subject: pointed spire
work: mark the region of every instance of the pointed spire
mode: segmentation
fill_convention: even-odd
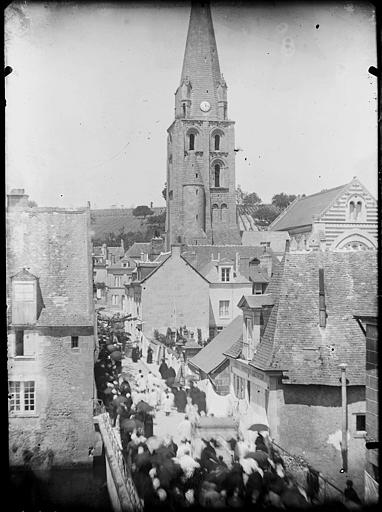
[[[220,69],[217,49],[209,2],[198,2],[192,1],[189,25],[181,78],[181,85],[185,82],[189,81],[191,85],[191,104],[190,117],[201,117],[202,113],[200,109],[201,102],[206,101],[210,104],[210,112],[211,117],[217,117],[218,113],[218,88],[222,80]]]

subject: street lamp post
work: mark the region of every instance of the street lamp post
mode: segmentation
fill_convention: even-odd
[[[341,444],[342,460],[342,466],[341,473],[347,472],[348,467],[347,454],[348,456],[347,439],[347,401],[346,378],[346,369],[348,365],[345,363],[338,365],[341,370],[341,385],[342,407],[342,440]]]

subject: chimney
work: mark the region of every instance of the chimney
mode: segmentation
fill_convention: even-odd
[[[326,319],[327,317],[325,299],[325,293],[324,274],[324,270],[323,268],[319,268],[319,326],[322,327],[326,327]]]
[[[152,210],[153,206],[153,202],[150,202],[150,207]]]
[[[236,252],[235,263],[236,269],[236,273],[239,274],[239,265],[240,261],[239,252]]]
[[[120,244],[123,251],[124,251],[124,241],[121,237],[121,241]]]
[[[7,196],[7,205],[8,209],[15,208],[27,208],[28,206],[28,200],[29,196],[24,193],[24,189],[12,189],[10,193]]]
[[[158,256],[164,249],[164,242],[163,238],[154,236],[151,240],[151,256]]]

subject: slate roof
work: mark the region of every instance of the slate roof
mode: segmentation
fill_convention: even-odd
[[[242,245],[247,246],[259,246],[263,242],[270,242],[270,247],[274,253],[281,253],[285,252],[286,240],[290,239],[288,232],[276,231],[269,231],[265,230],[263,231],[244,231],[242,235]]]
[[[142,252],[146,254],[149,254],[151,250],[151,243],[149,242],[136,242],[126,251],[125,255],[134,258],[140,258]]]
[[[326,190],[309,196],[296,198],[273,222],[270,226],[270,230],[286,230],[294,227],[311,225],[313,222],[313,216],[319,216],[337,197],[343,193],[349,184],[348,184]]]
[[[240,337],[225,353],[224,351],[224,355],[237,359],[241,354],[243,346],[243,335],[242,333]]]
[[[377,251],[355,251],[327,252],[315,251],[310,253],[286,253],[281,265],[271,280],[267,292],[275,296],[275,303],[266,326],[265,331],[251,365],[261,369],[285,371],[289,379],[284,382],[292,384],[304,384],[339,385],[339,363],[348,363],[347,377],[351,385],[363,385],[365,381],[365,345],[364,336],[353,315],[359,305],[366,309],[376,303],[377,291]],[[325,296],[327,315],[327,327],[319,327],[319,305],[318,270],[321,264],[324,270]]]
[[[241,275],[248,279],[249,275],[249,261],[255,257],[260,258],[260,256],[264,254],[264,249],[261,247],[248,247],[240,245],[195,245],[186,247],[184,252],[182,252],[182,256],[200,272],[210,261],[211,263],[212,255],[216,260],[220,254],[220,259],[225,258],[235,261],[236,259],[236,253],[239,253],[240,258],[239,271]],[[275,265],[279,264],[277,258],[273,255],[272,251],[269,251],[272,256],[272,260]]]
[[[113,246],[109,246],[107,247],[107,251],[108,259],[110,255],[113,255],[120,259],[121,258],[124,256],[125,252],[123,247],[119,246],[111,247]]]
[[[238,304],[238,307],[261,308],[259,307],[274,305],[275,301],[273,295],[266,293],[268,294],[250,295],[243,295]]]
[[[239,315],[229,324],[207,345],[197,354],[188,361],[193,366],[208,374],[219,367],[224,362],[227,357],[223,354],[242,336],[243,326],[243,319],[242,315]]]
[[[9,305],[11,309],[12,296],[10,282],[11,276],[22,276],[31,280],[31,275],[39,279],[38,300],[42,300],[43,306],[36,323],[36,327],[77,326],[90,327],[94,326],[93,282],[91,269],[92,257],[92,247],[89,230],[90,222],[90,210],[86,208],[71,209],[38,207],[22,210],[15,209],[7,211],[7,266]],[[28,269],[28,274],[24,274],[23,268]]]
[[[249,283],[249,280],[243,276],[239,272],[234,276],[232,276],[229,282],[222,282],[219,273],[219,268],[216,262],[211,261],[205,265],[199,272],[211,283],[220,283],[228,285],[232,283]],[[231,260],[230,264],[232,265],[233,263]],[[221,263],[223,262],[218,262]]]
[[[249,276],[249,280],[255,283],[269,283],[269,279],[264,269],[260,268],[260,265],[251,265],[250,268]]]

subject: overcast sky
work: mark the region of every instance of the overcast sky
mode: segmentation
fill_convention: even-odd
[[[139,204],[165,205],[161,193],[166,177],[166,131],[174,119],[174,94],[180,79],[190,11],[188,3],[142,4],[25,2],[11,4],[6,11],[5,41],[6,51],[5,63],[14,69],[6,79],[6,142],[7,188],[23,188],[41,206],[82,206],[90,200],[92,207],[105,208],[115,205],[128,207]],[[228,115],[236,124],[236,147],[243,150],[236,153],[236,182],[243,190],[254,191],[267,203],[276,192],[307,194],[348,183],[356,174],[373,195],[377,195],[377,79],[368,73],[368,68],[376,63],[375,20],[373,5],[354,3],[277,3],[252,6],[238,2],[227,4],[212,2],[211,7],[221,69],[228,86]]]

